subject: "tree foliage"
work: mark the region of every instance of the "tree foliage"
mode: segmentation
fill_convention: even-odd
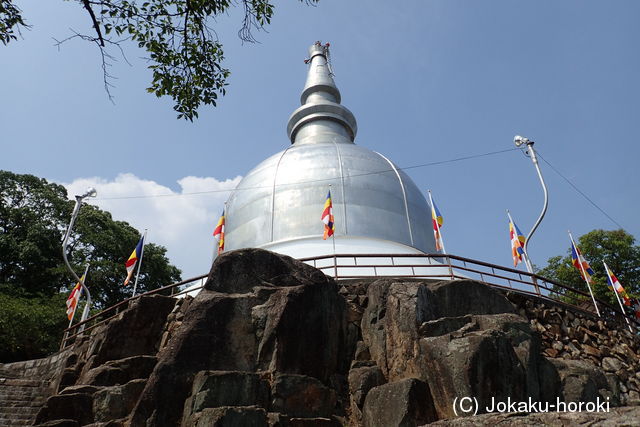
[[[22,17],[20,9],[13,4],[11,0],[0,0],[0,42],[6,45],[12,40],[18,39],[16,33],[20,34],[20,30],[27,27]]]
[[[64,310],[66,295],[62,294],[56,294],[52,296],[29,298],[0,292],[0,362],[4,363],[39,358],[56,351],[59,347],[63,331],[69,324]]]
[[[576,243],[582,254],[594,271],[594,280],[593,291],[595,296],[618,308],[618,303],[612,290],[608,285],[607,278],[603,262],[604,260],[619,280],[631,298],[640,296],[640,246],[635,245],[635,238],[621,229],[612,231],[600,230],[594,230],[580,237]],[[569,247],[566,256],[556,256],[549,259],[546,267],[538,272],[540,275],[588,293],[587,287],[578,270],[573,266],[571,256],[571,247]]]
[[[129,41],[147,53],[150,64],[148,68],[152,71],[152,81],[147,91],[159,97],[170,96],[175,103],[174,108],[180,118],[191,120],[198,117],[198,108],[202,104],[215,106],[218,96],[225,94],[229,70],[223,67],[224,53],[213,26],[216,20],[230,11],[236,4],[243,8],[244,16],[239,36],[243,41],[253,42],[252,30],[261,28],[271,22],[274,6],[270,0],[241,0],[237,2],[227,0],[73,0],[84,9],[93,29],[89,34],[75,32],[67,39],[78,38],[94,43],[101,53],[105,87],[109,94],[109,75],[107,70],[115,49],[122,52],[122,46]],[[6,44],[16,38],[14,32],[25,26],[20,10],[13,4],[15,0],[0,0],[0,41]],[[319,0],[297,0],[309,4],[315,3]]]
[[[73,201],[67,200],[66,188],[31,175],[20,175],[0,170],[0,284],[4,284],[16,294],[28,297],[41,296],[52,296],[59,292],[66,292],[74,285],[72,277],[63,262],[61,244],[74,205]],[[91,266],[86,283],[97,307],[105,307],[116,303],[131,295],[131,286],[124,287],[123,282],[126,275],[124,264],[140,237],[139,232],[125,222],[113,220],[110,214],[94,206],[83,204],[69,240],[67,256],[75,271],[80,275],[88,262]],[[169,264],[164,247],[147,242],[141,269],[138,289],[142,292],[180,281],[180,270]],[[59,309],[64,312],[64,305]]]

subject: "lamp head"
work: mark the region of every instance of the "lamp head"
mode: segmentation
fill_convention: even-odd
[[[529,143],[529,139],[525,137],[518,135],[517,134],[514,138],[514,145],[515,143],[516,147],[519,147],[524,144],[528,144]]]
[[[89,197],[96,197],[97,193],[96,189],[92,187],[89,187],[84,194],[83,194],[79,196],[75,196],[81,199],[83,199]]]

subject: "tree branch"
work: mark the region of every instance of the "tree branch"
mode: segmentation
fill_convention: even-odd
[[[89,0],[83,0],[82,2],[84,7],[88,12],[92,20],[93,24],[93,26],[97,34],[100,45],[100,46],[104,47],[105,45],[103,37],[100,28],[99,24],[93,10],[92,9]]]

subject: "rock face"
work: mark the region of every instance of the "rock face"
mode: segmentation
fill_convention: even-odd
[[[251,373],[258,372],[270,381],[273,402],[266,406],[258,393],[249,401],[235,402],[235,406],[260,406],[290,415],[307,417],[332,415],[336,396],[328,388],[334,375],[346,375],[348,350],[345,341],[345,305],[333,280],[311,267],[289,258],[260,250],[244,250],[221,255],[215,263],[204,289],[190,305],[182,325],[173,340],[158,355],[158,362],[134,411],[132,421],[134,425],[176,425],[182,419],[185,426],[198,417],[198,406],[192,406],[181,416],[186,398],[202,392],[202,388],[193,381],[200,370],[235,371],[235,376],[249,380]],[[238,380],[229,392],[239,394],[246,383]],[[285,377],[281,374],[296,374],[296,379]],[[167,404],[157,405],[158,400]]]
[[[511,424],[526,418],[492,414],[469,418],[455,418],[454,399],[466,396],[475,397],[481,409],[496,401],[592,402],[605,398],[613,406],[639,401],[640,366],[638,338],[593,319],[516,294],[505,294],[473,280],[440,281],[385,279],[335,282],[312,267],[287,257],[254,248],[226,253],[215,261],[204,290],[195,298],[142,297],[105,324],[91,330],[56,359],[56,375],[47,377],[55,394],[43,404],[35,421],[41,425],[150,426],[340,426],[414,426],[438,421],[443,425],[465,425],[479,422]],[[564,422],[563,415],[530,415],[531,424]],[[617,412],[622,422],[637,412],[621,410]],[[582,341],[571,338],[581,334]]]
[[[508,414],[488,414],[471,417],[443,420],[433,423],[434,426],[443,427],[458,427],[498,425],[502,427],[541,426],[597,426],[604,427],[635,426],[639,425],[640,415],[640,406],[613,408],[607,412],[576,412],[572,413],[562,412],[536,413],[528,415],[516,413]]]
[[[481,407],[493,397],[501,401],[509,397],[519,400],[530,396],[539,399],[538,370],[538,342],[531,332],[527,321],[515,314],[513,305],[500,294],[477,282],[467,281],[442,282],[434,284],[395,281],[389,278],[372,283],[368,289],[369,304],[364,313],[362,323],[362,335],[373,359],[391,382],[406,378],[418,378],[428,382],[438,418],[454,417],[452,403],[457,396],[474,396],[479,399]]]
[[[589,383],[602,383],[602,379],[596,379],[595,375],[599,377],[604,373],[607,382],[606,391],[598,392],[602,396],[608,396],[617,405],[640,405],[640,343],[637,336],[630,332],[626,323],[616,323],[614,319],[605,320],[567,306],[562,304],[514,293],[507,293],[508,299],[517,305],[519,313],[530,320],[531,327],[541,338],[542,353],[557,365],[556,360],[582,362],[577,364],[569,363],[567,367],[585,366],[589,368],[592,379]],[[576,371],[571,367],[569,371]],[[605,390],[600,386],[600,390]]]

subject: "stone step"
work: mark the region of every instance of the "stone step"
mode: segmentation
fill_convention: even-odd
[[[45,380],[24,379],[6,378],[0,378],[0,386],[7,386],[30,387],[44,387],[48,386],[50,382]]]
[[[32,419],[26,420],[14,420],[0,419],[0,426],[32,426],[34,421]]]
[[[46,398],[38,398],[40,399],[26,400],[0,400],[0,408],[5,408],[26,407],[40,407],[46,402]]]
[[[48,398],[49,394],[43,394],[42,393],[35,395],[26,395],[14,394],[6,396],[0,396],[0,407],[7,402],[15,402],[20,401],[25,402],[38,401],[42,401]]]
[[[49,381],[19,378],[0,378],[0,427],[9,426],[15,426],[32,425],[40,409],[46,401],[47,397],[51,394]]]
[[[0,387],[0,397],[6,396],[19,395],[26,396],[30,396],[42,394],[48,394],[50,389],[44,388],[37,388],[33,387],[25,388]]]
[[[4,414],[2,418],[0,418],[0,420],[19,421],[28,421],[32,422],[34,421],[37,414],[37,412],[35,413],[31,414],[17,414],[19,413],[11,414]]]
[[[0,418],[4,417],[5,418],[9,418],[18,415],[29,415],[34,414],[38,412],[40,408],[38,407],[8,407],[0,406]]]

